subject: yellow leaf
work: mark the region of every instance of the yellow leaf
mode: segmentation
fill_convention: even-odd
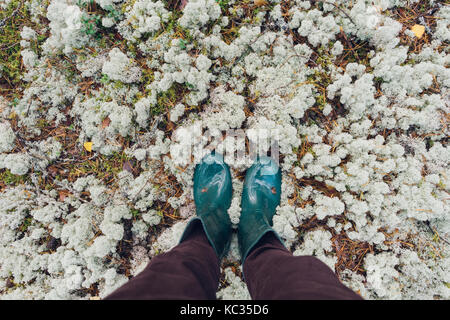
[[[420,39],[423,35],[425,31],[425,27],[421,25],[415,24],[417,25],[414,25],[411,29],[411,31],[413,31],[416,37]]]
[[[84,144],[84,148],[89,152],[93,151],[92,150],[93,143],[91,142],[85,142]]]

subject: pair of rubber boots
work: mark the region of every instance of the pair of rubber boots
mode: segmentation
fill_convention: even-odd
[[[220,259],[226,254],[229,248],[232,231],[232,225],[227,212],[231,204],[232,196],[232,181],[229,166],[225,163],[222,155],[214,152],[203,158],[201,162],[196,166],[194,174],[194,198],[196,206],[196,217],[189,222],[181,238],[180,243],[188,237],[194,228],[194,222],[201,221],[202,226],[209,241]],[[281,186],[281,172],[279,167],[271,157],[258,157],[255,162],[247,171],[244,184],[241,202],[241,213],[238,228],[238,240],[242,264],[251,250],[265,234],[271,232],[281,241],[278,235],[272,228],[272,219],[280,202]]]

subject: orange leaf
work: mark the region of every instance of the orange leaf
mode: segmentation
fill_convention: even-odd
[[[109,117],[105,117],[107,118],[103,119],[102,124],[102,129],[106,128],[107,127],[108,127],[111,122],[110,118]]]
[[[70,194],[67,190],[62,190],[58,192],[59,194],[59,201],[64,202],[65,198]]]
[[[259,6],[263,6],[267,4],[267,1],[265,0],[254,0],[254,5]]]

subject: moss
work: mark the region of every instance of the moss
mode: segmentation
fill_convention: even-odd
[[[178,102],[183,100],[184,96],[186,92],[194,87],[188,83],[183,85],[181,84],[175,83],[166,91],[158,94],[157,100],[157,104],[151,108],[150,112],[153,116],[161,114],[169,110],[177,104]]]
[[[21,225],[20,227],[19,225],[19,230],[22,232],[26,232],[31,225],[33,221],[32,217],[26,217]]]
[[[182,15],[182,11],[175,9],[170,8],[170,5],[166,5],[166,9],[167,7],[171,13],[171,16],[168,22],[164,25],[163,26],[164,32],[169,32],[176,29],[177,28],[179,28],[178,21],[178,20]]]
[[[102,74],[102,76],[100,80],[100,81],[102,84],[106,84],[110,82],[110,79],[108,75],[106,74]]]
[[[78,178],[92,174],[97,178],[101,180],[107,184],[110,184],[115,181],[118,181],[118,174],[124,170],[124,163],[130,159],[126,154],[122,152],[123,153],[114,153],[110,156],[100,155],[94,160],[89,160],[83,161],[72,166],[69,169],[68,177],[70,181],[74,181]]]
[[[318,90],[319,91],[316,95],[315,93],[315,98],[316,102],[315,105],[319,110],[323,110],[327,102],[327,98],[325,94],[326,93],[326,89],[332,82],[330,75],[325,72],[320,71],[316,69],[315,69],[313,74],[309,75],[307,78],[308,82],[314,84]],[[319,59],[318,60],[320,63]]]
[[[374,83],[378,85],[382,84],[384,81],[382,77],[375,77],[374,79]]]
[[[114,80],[116,81],[113,81],[113,87],[116,89],[120,89],[124,87],[125,85],[122,81],[118,80]]]
[[[174,29],[174,31],[175,35],[179,36],[183,41],[186,45],[186,43],[190,43],[194,41],[194,39],[191,34],[189,30],[180,26],[177,23]]]
[[[323,95],[316,95],[316,102],[317,106],[321,111],[323,110],[325,106],[327,101],[325,96]]]
[[[44,129],[48,127],[49,126],[49,122],[48,122],[44,119],[38,119],[36,126],[41,129]]]
[[[150,85],[154,80],[154,74],[153,70],[152,70],[148,68],[144,68],[143,70],[142,68],[142,81],[145,85],[145,90],[148,85]]]
[[[127,54],[131,56],[132,58],[136,58],[138,54],[138,48],[136,44],[130,41],[124,40],[122,42],[125,46],[127,49]]]
[[[130,9],[128,8],[132,8],[136,1],[137,0],[131,0],[129,1],[124,1],[122,5],[121,6],[121,13],[124,14]]]
[[[434,141],[429,137],[428,136],[425,140],[427,150],[428,150],[433,147],[434,143]]]
[[[131,213],[134,220],[138,219],[141,215],[141,212],[139,210],[135,209],[131,209]]]
[[[9,89],[19,90],[22,83],[21,79],[24,72],[24,67],[22,63],[20,42],[22,38],[20,34],[24,26],[28,26],[36,30],[35,24],[31,20],[30,14],[27,7],[20,0],[12,0],[5,10],[0,10],[0,21],[4,21],[4,25],[0,26],[0,84],[6,84]],[[45,36],[39,35],[36,43],[32,44],[31,48],[36,51],[38,46],[45,38]],[[0,86],[0,93],[11,93],[10,90],[4,88],[4,86]]]
[[[29,179],[27,175],[16,175],[11,173],[9,169],[5,169],[0,171],[0,182],[2,182],[6,185],[11,186],[15,186],[26,183]]]
[[[345,60],[346,64],[353,62],[356,62],[365,66],[366,66],[366,72],[369,72],[373,69],[370,65],[369,52],[373,49],[367,42],[361,41],[355,41],[354,46],[349,52]]]

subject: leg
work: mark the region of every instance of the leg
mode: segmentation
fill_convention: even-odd
[[[154,257],[143,271],[124,285],[108,296],[106,299],[114,300],[129,299],[144,299],[148,300],[159,299],[216,299],[216,293],[219,283],[220,270],[218,257],[206,236],[200,222],[197,222],[192,233],[180,244],[168,252]]]
[[[250,252],[244,264],[244,273],[246,282],[251,295],[253,299],[277,300],[318,299],[347,299],[351,300],[362,299],[361,297],[342,284],[331,269],[315,257],[309,256],[302,256],[294,257],[281,243],[272,233],[267,233]]]

